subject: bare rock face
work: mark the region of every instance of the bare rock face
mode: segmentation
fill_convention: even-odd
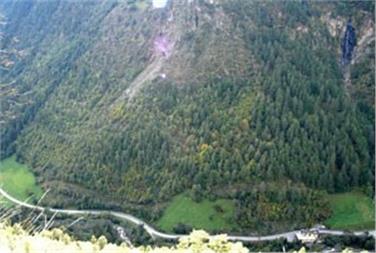
[[[357,36],[358,37],[355,49],[354,50],[351,64],[355,64],[361,60],[361,58],[366,57],[371,54],[372,54],[372,45],[375,41],[375,25],[373,20],[371,19],[366,19],[362,25],[361,23],[360,29]]]
[[[333,15],[330,12],[325,15],[324,14],[321,18],[324,23],[326,23],[328,30],[331,36],[334,37],[341,36],[342,33],[344,28],[345,22],[345,20],[341,17],[330,17]]]

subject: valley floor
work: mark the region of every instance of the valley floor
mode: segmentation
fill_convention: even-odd
[[[370,198],[359,192],[350,192],[346,193],[329,195],[332,212],[331,217],[324,223],[329,227],[335,229],[347,229],[351,230],[360,229],[371,229],[375,227],[375,202]]]
[[[220,199],[215,201],[203,200],[199,202],[195,202],[186,194],[182,194],[173,198],[171,202],[164,212],[164,214],[157,224],[160,228],[169,232],[172,232],[174,227],[178,224],[184,224],[197,229],[206,229],[211,231],[216,230],[224,230],[231,231],[236,225],[232,218],[234,214],[234,204],[231,200],[225,199]]]
[[[5,190],[18,199],[25,200],[30,197],[37,199],[42,196],[42,191],[41,187],[36,184],[36,180],[33,174],[27,166],[17,162],[14,156],[4,159],[5,160],[0,161],[0,184],[2,188],[7,189]],[[6,205],[10,205],[7,202]]]
[[[233,220],[235,205],[229,200],[223,199],[212,201],[205,199],[197,203],[192,200],[188,194],[181,194],[172,199],[172,200],[157,223],[157,227],[169,232],[173,232],[173,228],[179,224],[183,224],[196,229],[204,229],[210,231],[231,231],[236,224]],[[324,222],[326,226],[333,229],[358,230],[374,229],[375,219],[375,204],[373,200],[362,193],[358,192],[349,192],[347,193],[335,194],[329,195],[332,213],[331,217]],[[14,155],[0,162],[0,184],[2,188],[12,196],[20,200],[25,200],[31,197],[38,199],[42,194],[42,188],[36,184],[35,177],[28,167],[16,161]],[[10,203],[3,200],[0,205],[10,206]]]

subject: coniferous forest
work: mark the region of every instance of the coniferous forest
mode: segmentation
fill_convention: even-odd
[[[43,202],[47,206],[119,210],[131,213],[152,223],[159,219],[171,199],[178,194],[186,193],[195,201],[225,199],[233,200],[235,210],[231,221],[239,227],[235,232],[248,231],[270,232],[313,225],[322,222],[331,215],[327,195],[356,190],[374,198],[374,81],[375,62],[374,1],[249,1],[237,0],[215,1],[172,1],[163,9],[152,9],[146,1],[10,1],[0,2],[1,34],[0,72],[1,110],[0,116],[1,158],[12,156],[32,169],[43,189],[50,189]],[[163,53],[153,48],[153,39],[162,35]]]

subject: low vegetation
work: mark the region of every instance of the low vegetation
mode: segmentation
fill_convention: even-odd
[[[0,186],[10,194],[20,200],[25,200],[30,197],[35,198],[39,198],[42,194],[42,190],[37,184],[34,176],[27,166],[21,164],[16,161],[14,156],[5,159],[0,162]],[[10,205],[10,203],[6,201],[6,205]]]
[[[92,236],[90,240],[82,241],[76,240],[67,234],[61,229],[44,230],[33,235],[29,233],[18,224],[10,225],[2,221],[0,224],[0,252],[5,253],[36,253],[43,252],[48,253],[53,252],[66,253],[84,253],[88,252],[103,253],[195,253],[248,253],[249,249],[239,242],[228,242],[226,235],[211,236],[203,230],[198,230],[194,231],[188,236],[182,237],[178,243],[167,246],[157,246],[145,245],[137,247],[132,246],[129,242],[118,245],[107,242],[106,237],[102,236],[97,237]],[[306,249],[301,246],[299,251],[294,251],[294,253],[305,253]],[[351,253],[353,251],[345,249],[341,252]]]
[[[374,228],[375,220],[375,205],[374,201],[370,198],[361,193],[357,192],[348,192],[350,193],[335,194],[329,195],[331,210],[332,208],[332,214],[330,218],[326,220],[326,224],[331,228],[336,229],[348,229],[352,230],[359,229],[370,229]]]
[[[183,224],[198,229],[203,229],[212,231],[215,230],[228,230],[234,227],[235,223],[230,221],[232,220],[234,213],[234,204],[231,200],[221,199],[214,201],[210,201],[206,199],[199,202],[194,202],[188,195],[181,194],[174,198],[165,211],[162,217],[158,222],[158,226],[162,229],[171,232],[173,232],[174,227],[176,229],[178,224]]]
[[[102,236],[98,238],[92,237],[91,241],[76,241],[59,229],[54,229],[50,231],[44,231],[32,236],[28,234],[19,226],[8,226],[0,223],[0,252],[4,253],[17,252],[25,252],[29,253],[38,252],[57,252],[61,253],[66,252],[72,253],[73,252],[77,253],[81,252],[122,253],[163,252],[188,252],[225,253],[229,252],[234,253],[243,253],[250,252],[240,242],[234,243],[228,242],[225,235],[215,236],[211,237],[204,231],[193,231],[190,236],[185,237],[180,240],[178,244],[170,247],[159,247],[143,246],[134,248],[125,244],[117,245],[108,243],[106,238]]]

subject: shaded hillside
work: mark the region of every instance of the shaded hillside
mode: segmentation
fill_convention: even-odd
[[[374,66],[372,55],[374,51],[373,4],[296,2],[203,1],[175,1],[163,9],[153,9],[147,1],[107,1],[84,3],[64,1],[14,1],[1,5],[7,24],[2,28],[5,38],[1,44],[2,50],[25,50],[26,56],[1,73],[2,89],[10,90],[2,96],[2,153],[4,157],[15,152],[18,158],[32,167],[44,185],[54,189],[45,201],[54,206],[104,207],[107,203],[99,203],[91,197],[95,195],[118,204],[118,208],[135,211],[151,220],[159,216],[165,202],[177,194],[189,190],[194,198],[230,198],[237,202],[236,220],[242,228],[279,229],[316,223],[329,216],[325,196],[326,192],[343,192],[358,186],[372,195],[373,190],[374,132],[373,128],[374,96],[372,89]],[[353,63],[346,69],[340,64],[342,39],[346,22],[351,15],[360,46],[355,48]],[[344,74],[350,72],[350,85]],[[11,39],[18,38],[15,45]]]

